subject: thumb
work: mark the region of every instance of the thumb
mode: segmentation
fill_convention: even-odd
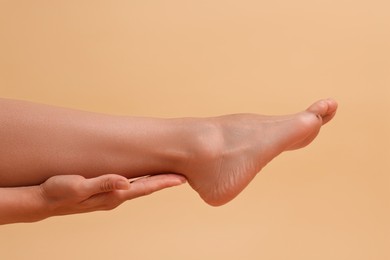
[[[87,179],[85,181],[84,190],[91,194],[95,194],[108,192],[116,190],[126,190],[130,188],[130,184],[128,180],[124,177],[119,175],[111,174],[106,174],[108,175],[103,175],[95,178]]]

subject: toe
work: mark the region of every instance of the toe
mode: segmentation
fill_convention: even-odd
[[[325,100],[320,100],[311,105],[307,110],[309,112],[313,113],[318,116],[322,117],[326,115],[328,110],[328,102]]]
[[[325,124],[331,120],[335,115],[337,110],[338,105],[336,101],[332,99],[327,99],[326,101],[328,105],[328,109],[326,115],[323,116],[323,124]]]
[[[316,102],[310,106],[307,110],[309,112],[313,113],[318,116],[322,118],[322,123],[324,124],[330,121],[334,116],[336,112],[337,108],[337,103],[335,100],[331,99],[325,99]]]

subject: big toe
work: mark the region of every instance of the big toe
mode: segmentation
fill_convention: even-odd
[[[306,121],[306,130],[302,132],[307,134],[306,137],[298,141],[290,146],[288,150],[293,150],[298,149],[304,147],[313,141],[318,134],[322,125],[326,124],[328,122],[333,118],[336,113],[337,107],[337,102],[332,99],[325,99],[316,102],[309,107],[306,111],[306,113],[299,114],[305,119],[311,119]],[[308,113],[316,116],[320,120],[313,120],[314,116],[308,117]]]
[[[325,99],[316,102],[310,106],[307,110],[309,112],[313,113],[322,120],[322,124],[326,124],[328,122],[333,118],[336,113],[338,105],[336,101],[332,99]]]

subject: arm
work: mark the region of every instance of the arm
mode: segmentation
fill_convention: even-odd
[[[126,178],[118,175],[109,174],[90,179],[85,179],[84,177],[76,175],[65,175],[52,177],[42,184],[34,186],[9,188],[0,188],[0,224],[6,224],[24,222],[35,222],[53,216],[83,213],[101,210],[111,210],[128,200],[147,195],[159,190],[169,187],[179,185],[185,182],[185,178],[181,176],[172,174],[164,174],[141,178],[130,183]]]

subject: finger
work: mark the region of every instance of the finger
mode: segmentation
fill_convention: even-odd
[[[92,195],[100,193],[104,193],[116,190],[126,190],[130,188],[130,184],[126,178],[122,176],[113,174],[106,174],[108,175],[103,175],[95,178],[87,179],[83,183],[82,187],[88,194]]]
[[[87,200],[83,202],[85,208],[90,210],[111,210],[115,208],[124,202],[124,201],[147,195],[159,190],[170,187],[175,186],[182,184],[186,182],[186,180],[183,176],[174,174],[162,174],[160,175],[150,176],[146,177],[142,177],[135,180],[130,184],[130,189],[118,191],[96,194],[92,196]]]
[[[131,186],[129,190],[120,192],[123,200],[127,200],[132,199],[143,196],[149,195],[157,191],[167,188],[180,185],[185,183],[186,179],[184,176],[175,174],[159,174],[161,175],[156,175],[138,179],[131,183]]]

